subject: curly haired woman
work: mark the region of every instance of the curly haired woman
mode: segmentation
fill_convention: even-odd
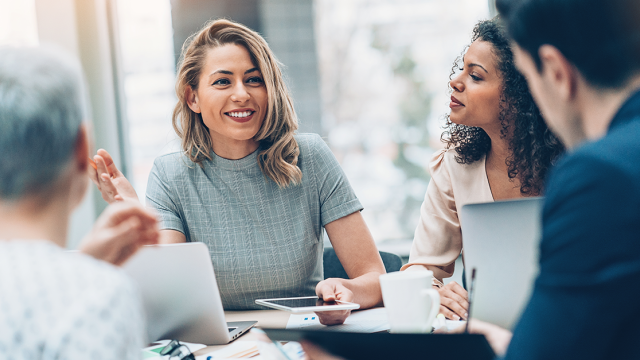
[[[257,33],[240,24],[225,20],[215,20],[185,42],[177,75],[176,90],[178,101],[173,114],[173,125],[182,142],[182,151],[157,158],[150,174],[146,197],[147,205],[156,210],[161,221],[160,243],[204,242],[209,248],[225,310],[256,309],[255,299],[317,295],[326,300],[341,300],[359,303],[363,309],[382,303],[378,277],[385,269],[372,237],[360,213],[361,205],[333,154],[317,134],[293,134],[297,127],[297,117],[277,61],[263,38]],[[137,200],[137,196],[129,183],[115,167],[107,152],[100,149],[94,159],[98,168],[89,174],[108,202],[129,198]],[[323,233],[325,229],[350,279],[323,279]],[[320,312],[320,321],[325,324],[343,323],[349,311]]]
[[[467,318],[468,303],[466,290],[455,281],[443,286],[442,279],[453,275],[456,258],[462,253],[462,239],[457,210],[466,204],[542,195],[546,174],[564,148],[547,127],[529,92],[525,78],[517,71],[508,37],[498,18],[479,22],[474,28],[472,42],[463,56],[455,61],[449,85],[452,93],[449,113],[442,139],[447,148],[436,153],[429,164],[431,179],[421,210],[421,218],[416,230],[409,261],[402,269],[410,271],[428,269],[434,272],[434,287],[438,288],[441,296],[441,312],[448,318],[456,320]],[[457,68],[460,72],[454,76]]]

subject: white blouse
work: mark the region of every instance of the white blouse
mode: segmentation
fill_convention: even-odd
[[[437,151],[429,164],[431,179],[421,209],[420,221],[416,229],[409,260],[402,270],[422,270],[427,269],[433,271],[435,280],[441,284],[442,279],[453,276],[456,258],[462,253],[462,236],[458,215],[458,211],[463,205],[472,203],[491,202],[493,198],[486,173],[484,157],[471,164],[459,164],[455,158],[455,149]]]
[[[116,359],[120,360],[141,359],[141,350],[145,343],[145,332],[142,304],[138,291],[122,271],[108,264],[79,253],[68,253],[50,241],[16,240],[8,241],[0,240],[0,358],[20,360],[60,359],[77,360]]]

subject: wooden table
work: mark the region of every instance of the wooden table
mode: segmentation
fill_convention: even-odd
[[[285,311],[275,310],[254,310],[250,311],[225,311],[226,322],[243,321],[259,321],[256,325],[257,327],[278,328],[286,328],[290,313]],[[209,346],[194,353],[196,356],[203,355],[210,352],[222,349],[228,345],[217,345],[213,346]],[[256,340],[255,336],[249,332],[247,332],[234,341],[252,341]]]

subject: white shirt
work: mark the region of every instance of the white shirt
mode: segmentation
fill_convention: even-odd
[[[79,253],[68,253],[50,241],[13,240],[0,242],[0,359],[37,360],[113,359],[124,360],[141,358],[141,349],[145,343],[143,309],[138,291],[122,271],[108,264]]]

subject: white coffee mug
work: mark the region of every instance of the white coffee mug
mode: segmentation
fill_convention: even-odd
[[[432,288],[433,271],[403,271],[380,275],[380,282],[384,304],[389,318],[390,332],[395,333],[427,333],[431,332],[433,322],[439,312],[440,304],[440,297],[438,291]]]

